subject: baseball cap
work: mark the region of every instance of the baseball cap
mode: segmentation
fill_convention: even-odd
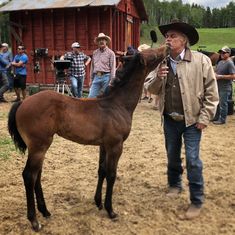
[[[3,47],[7,47],[8,49],[9,45],[6,43],[2,43],[1,46]]]
[[[218,52],[223,52],[231,54],[231,49],[227,46],[225,46],[221,48]]]
[[[73,48],[80,48],[80,44],[78,42],[74,42],[71,46]]]

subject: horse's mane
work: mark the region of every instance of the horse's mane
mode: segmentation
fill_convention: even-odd
[[[112,81],[112,84],[106,88],[106,89],[104,93],[98,97],[103,97],[109,95],[119,87],[121,87],[130,81],[131,78],[134,70],[136,70],[136,68],[142,68],[143,65],[141,63],[141,57],[140,53],[138,53],[133,56],[129,56],[128,58],[124,59],[123,67],[117,70],[116,71],[115,77]]]

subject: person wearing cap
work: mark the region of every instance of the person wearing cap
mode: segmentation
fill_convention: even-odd
[[[16,99],[12,102],[16,102],[21,100],[20,93],[22,93],[22,98],[25,99],[26,97],[26,86],[27,70],[26,65],[28,61],[28,57],[25,52],[25,48],[23,45],[19,45],[17,49],[17,54],[14,58],[12,63],[11,64],[15,69],[14,87],[16,94]]]
[[[98,46],[98,50],[97,48],[93,53],[91,65],[90,75],[91,79],[90,85],[90,89],[88,97],[92,98],[96,97],[105,91],[105,90],[111,82],[111,80],[115,78],[116,66],[116,60],[115,53],[107,46],[111,43],[111,38],[103,33],[99,33],[99,35],[95,38],[95,42]]]
[[[235,66],[233,62],[230,57],[231,51],[231,50],[228,46],[224,46],[219,51],[221,58],[221,59],[218,63],[215,70],[216,74],[217,81],[219,94],[219,104],[217,108],[217,110],[213,123],[216,125],[221,125],[226,123],[226,121],[228,110],[228,103],[229,95],[231,94],[232,90],[232,82],[235,78]]]
[[[87,67],[91,60],[91,58],[82,52],[80,48],[81,48],[79,43],[77,42],[75,42],[71,44],[72,52],[69,52],[62,56],[61,59],[70,60],[71,62],[71,64],[69,70],[69,74],[72,88],[72,92],[74,96],[75,97],[80,98],[82,97],[84,80],[85,78],[85,73],[86,65]]]
[[[0,48],[0,103],[7,102],[4,97],[4,93],[8,90],[9,85],[7,75],[7,69],[9,65],[9,61],[4,57],[4,47],[1,43]]]
[[[206,56],[199,52],[190,50],[189,46],[197,43],[199,39],[198,31],[192,26],[183,22],[175,21],[169,24],[159,26],[159,29],[165,38],[165,42],[169,48],[169,54],[166,58],[156,69],[156,78],[148,87],[149,91],[154,94],[159,95],[159,110],[163,119],[166,151],[168,160],[167,169],[168,191],[167,196],[173,198],[179,196],[182,191],[182,179],[183,169],[181,155],[181,149],[184,141],[186,160],[187,179],[189,183],[190,201],[191,201],[186,213],[179,215],[181,219],[192,219],[200,215],[201,209],[204,202],[203,164],[199,154],[202,130],[206,128],[214,116],[218,102],[218,93],[215,75],[210,59]]]
[[[11,92],[13,89],[13,85],[14,81],[13,79],[12,70],[10,64],[13,60],[13,56],[11,52],[10,50],[9,52],[9,45],[6,43],[2,43],[2,55],[5,60],[8,61],[9,65],[8,67],[7,65],[6,72],[8,79],[9,86],[8,88]]]

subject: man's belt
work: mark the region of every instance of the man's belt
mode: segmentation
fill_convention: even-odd
[[[94,74],[97,76],[102,76],[109,73],[111,72],[106,72],[98,71]]]
[[[176,112],[171,112],[173,113],[167,113],[166,115],[168,116],[175,121],[180,122],[180,121],[184,121],[184,115],[180,114]]]

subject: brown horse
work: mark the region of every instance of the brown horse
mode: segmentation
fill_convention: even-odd
[[[148,49],[134,56],[129,62],[125,63],[123,69],[118,72],[112,86],[106,94],[99,98],[81,99],[76,99],[51,91],[43,91],[27,98],[22,102],[15,103],[12,107],[9,113],[8,126],[9,132],[17,148],[24,153],[28,147],[28,157],[27,162],[22,174],[25,186],[27,202],[27,216],[34,230],[39,231],[41,226],[37,219],[36,214],[34,194],[36,195],[37,207],[44,217],[49,217],[50,213],[47,209],[43,194],[41,183],[41,179],[42,167],[45,155],[53,140],[54,134],[75,142],[86,145],[93,145],[100,146],[98,177],[98,181],[94,199],[98,208],[102,210],[102,186],[105,178],[107,182],[106,194],[104,204],[110,218],[114,218],[118,215],[113,211],[112,204],[112,196],[114,183],[115,183],[118,161],[123,149],[123,143],[127,138],[130,133],[133,113],[139,100],[145,78],[149,72],[153,70],[166,56],[166,47],[163,46],[157,49]]]
[[[221,59],[220,54],[216,52],[211,52],[199,49],[198,51],[208,56],[210,59],[212,63],[212,65],[217,65],[217,64]]]

